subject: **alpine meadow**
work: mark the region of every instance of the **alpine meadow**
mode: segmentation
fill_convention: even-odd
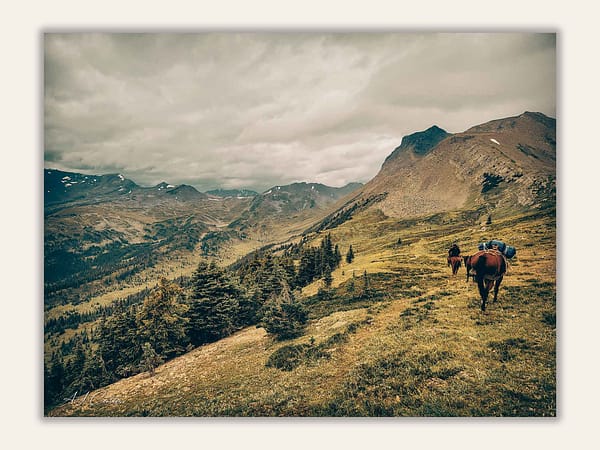
[[[542,33],[209,32],[205,33],[45,33],[44,38],[44,416],[50,417],[557,417],[556,193],[557,145],[555,35]]]

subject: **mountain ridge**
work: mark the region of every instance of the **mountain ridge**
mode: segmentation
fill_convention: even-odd
[[[484,205],[490,210],[526,209],[542,202],[555,201],[556,139],[556,120],[539,113],[527,112],[517,116],[494,120],[472,127],[461,133],[447,134],[436,133],[441,139],[427,147],[425,154],[419,156],[413,151],[406,151],[411,145],[397,147],[385,161],[378,173],[356,193],[355,203],[376,197],[380,199],[376,207],[389,216],[403,218],[457,209],[468,205]],[[338,214],[343,213],[344,205],[338,205]],[[417,133],[408,136],[424,136]],[[493,179],[494,189],[489,186]]]

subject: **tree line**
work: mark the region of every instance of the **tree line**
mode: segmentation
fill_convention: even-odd
[[[161,278],[154,289],[146,292],[143,302],[120,302],[111,309],[105,309],[90,339],[76,338],[68,355],[57,349],[45,363],[45,402],[47,409],[77,394],[81,394],[114,382],[124,377],[147,371],[153,372],[155,367],[198,346],[219,340],[247,326],[260,325],[277,340],[289,339],[301,335],[308,320],[308,312],[300,300],[298,290],[319,278],[328,289],[332,281],[331,273],[340,263],[342,258],[338,245],[333,245],[331,235],[326,235],[318,247],[299,246],[286,248],[280,256],[270,252],[254,255],[253,259],[230,271],[213,263],[201,262],[189,280],[180,279],[180,284]],[[351,247],[345,259],[350,262],[355,256]]]

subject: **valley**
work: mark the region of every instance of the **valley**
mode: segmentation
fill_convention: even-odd
[[[264,192],[216,190],[202,194],[190,186],[163,184],[143,188],[121,175],[89,176],[45,169],[45,294],[44,298],[46,379],[46,415],[55,416],[556,416],[556,120],[529,111],[519,116],[492,121],[453,135],[436,126],[406,137],[383,163],[380,171],[370,182],[337,188],[306,182],[275,186]],[[193,320],[194,292],[211,283],[197,281],[217,275],[229,293],[221,300],[235,313],[212,338],[193,344],[184,335],[148,369],[139,348],[150,338],[143,328],[150,303],[169,291],[186,322]],[[500,289],[499,300],[482,313],[476,284],[466,282],[464,266],[454,278],[446,261],[448,247],[455,241],[467,256],[489,239],[499,239],[518,249]],[[283,304],[297,307],[298,329],[284,339],[269,331],[268,316]],[[131,359],[116,364],[117,348],[106,331],[121,329]],[[218,309],[205,320],[227,316]]]
[[[333,242],[354,243],[356,258],[351,264],[344,263],[332,273],[334,281],[329,297],[323,302],[317,293],[320,281],[303,289],[303,302],[310,307],[310,321],[303,336],[282,343],[269,336],[263,328],[249,327],[215,343],[202,346],[159,367],[153,377],[145,372],[79,397],[50,413],[50,415],[101,416],[504,416],[554,416],[556,409],[556,357],[555,222],[553,209],[501,219],[487,226],[476,221],[465,222],[460,215],[444,214],[437,218],[425,217],[418,224],[363,214],[332,231]],[[511,262],[497,301],[482,315],[476,285],[465,281],[464,266],[454,278],[445,262],[445,251],[451,242],[458,242],[466,255],[477,248],[477,244],[493,234],[518,247],[518,256]],[[366,300],[354,294],[362,288],[362,277],[366,270],[374,293]]]

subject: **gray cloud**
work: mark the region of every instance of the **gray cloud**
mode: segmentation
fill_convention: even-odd
[[[555,117],[556,45],[554,34],[517,34],[287,33],[112,34],[108,33],[45,34],[44,57],[45,165],[68,170],[101,173],[116,170],[144,185],[163,181],[192,184],[199,189],[243,187],[264,190],[274,185],[297,181],[317,181],[337,187],[352,181],[366,182],[376,174],[386,156],[399,144],[402,136],[436,124],[449,131],[458,132],[488,120],[536,110]]]

